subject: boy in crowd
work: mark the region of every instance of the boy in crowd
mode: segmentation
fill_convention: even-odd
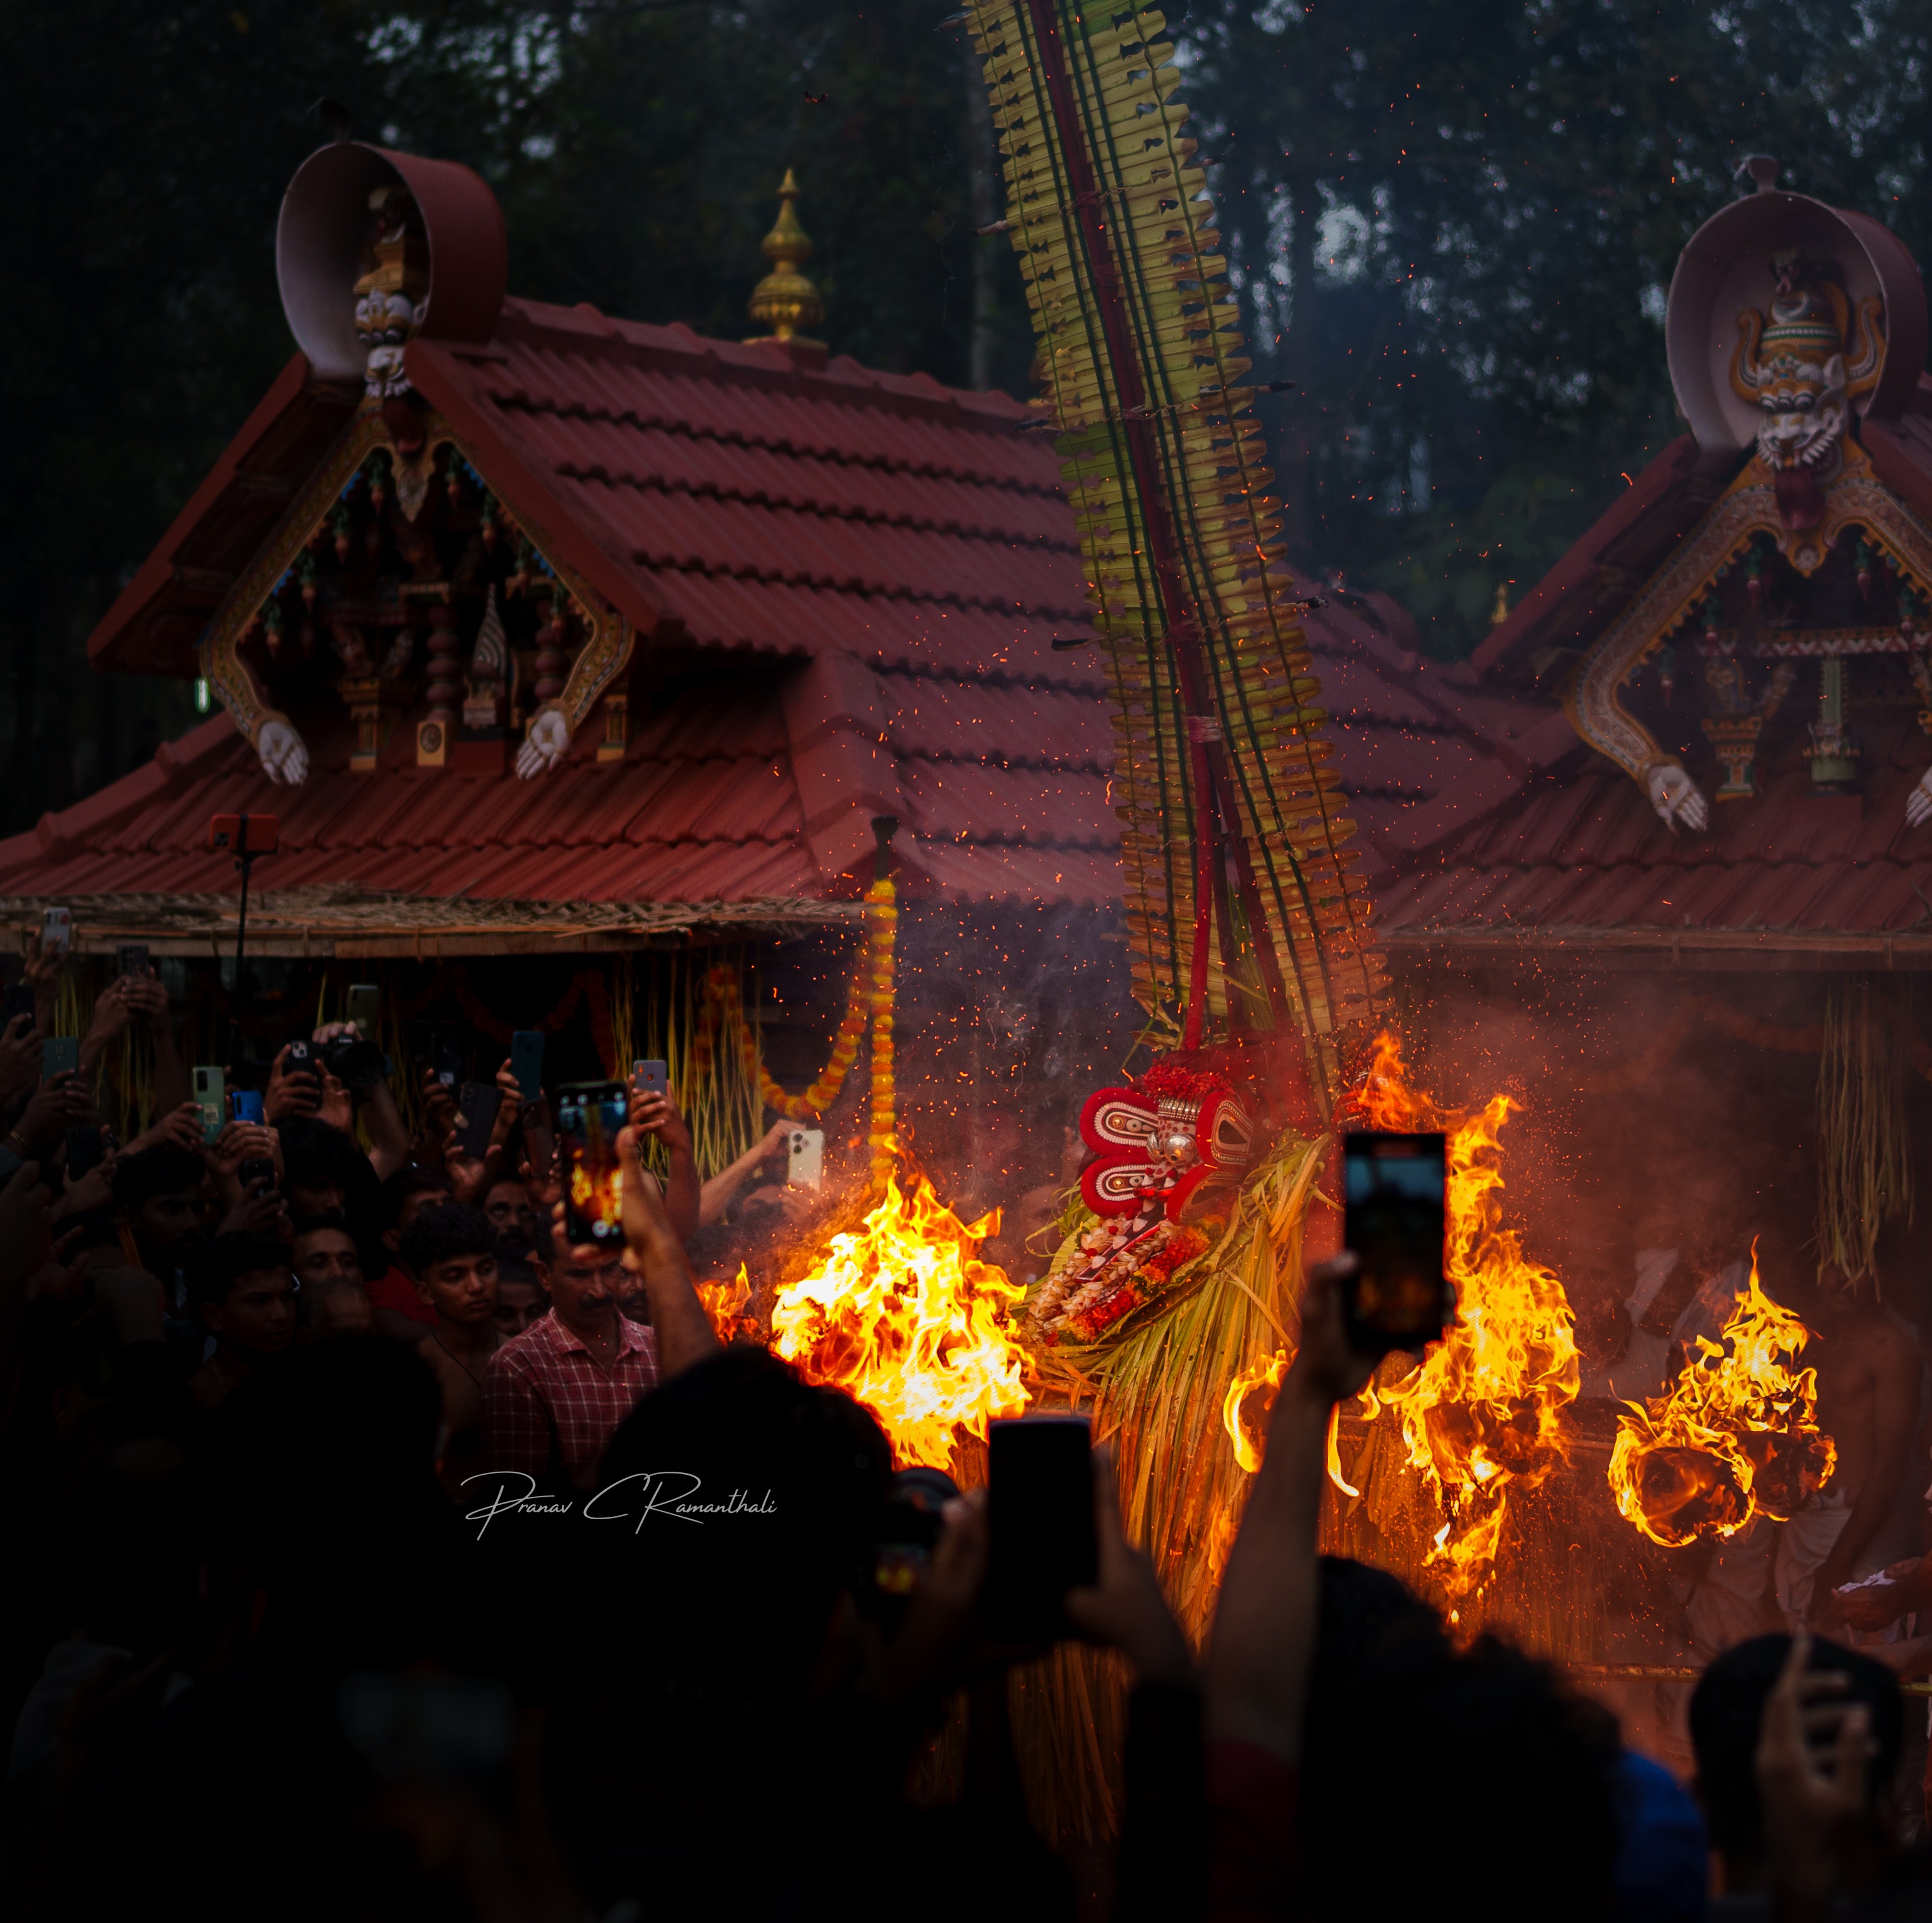
[[[217,1237],[196,1263],[190,1279],[190,1299],[204,1327],[215,1339],[215,1350],[190,1381],[190,1391],[198,1406],[209,1411],[218,1408],[242,1382],[290,1349],[296,1333],[296,1285],[285,1245],[273,1237],[254,1234],[229,1234]]]
[[[168,1291],[170,1308],[178,1306],[180,1278],[201,1245],[203,1227],[203,1167],[199,1157],[176,1148],[157,1147],[119,1157],[113,1178],[113,1199],[121,1226],[122,1248],[129,1263],[157,1277]]]
[[[413,1277],[418,1298],[436,1317],[435,1326],[418,1345],[418,1353],[437,1378],[443,1399],[439,1471],[446,1490],[454,1497],[479,1468],[484,1369],[502,1341],[495,1321],[498,1286],[496,1233],[488,1218],[478,1211],[454,1204],[422,1208],[401,1239],[399,1253]]]
[[[381,1188],[380,1246],[392,1259],[382,1274],[365,1275],[365,1287],[372,1306],[372,1326],[378,1333],[419,1344],[435,1325],[436,1315],[417,1295],[412,1278],[397,1258],[401,1241],[424,1208],[449,1204],[451,1199],[442,1179],[412,1162],[398,1170],[383,1182]]]
[[[290,1261],[301,1291],[299,1303],[305,1339],[314,1340],[332,1335],[366,1333],[371,1327],[372,1309],[365,1289],[357,1245],[340,1215],[301,1218],[295,1223]]]
[[[506,1342],[520,1335],[546,1312],[548,1306],[544,1267],[526,1245],[506,1237],[497,1245],[497,1293],[495,1320],[497,1329]]]

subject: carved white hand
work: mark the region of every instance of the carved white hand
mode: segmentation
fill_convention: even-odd
[[[304,741],[286,720],[277,718],[262,723],[258,732],[255,744],[264,771],[272,780],[280,785],[298,786],[304,782],[308,768],[308,754]]]
[[[1646,786],[1652,804],[1666,824],[1674,830],[1680,821],[1693,832],[1702,831],[1708,819],[1708,804],[1703,795],[1678,763],[1668,762],[1656,764],[1648,772]]]
[[[1924,825],[1928,819],[1932,819],[1932,769],[1928,769],[1906,798],[1906,816],[1908,825],[1914,828]]]
[[[528,735],[517,755],[514,770],[520,777],[528,780],[546,771],[560,761],[569,745],[570,734],[562,714],[554,709],[545,709],[535,718]]]

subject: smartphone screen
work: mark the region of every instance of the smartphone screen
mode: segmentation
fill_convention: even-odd
[[[488,1148],[502,1101],[502,1092],[493,1083],[466,1082],[462,1085],[458,1104],[461,1119],[460,1138],[464,1153],[472,1159],[482,1160]]]
[[[621,1244],[621,1170],[616,1154],[616,1136],[628,1119],[626,1090],[620,1082],[566,1084],[557,1090],[557,1125],[564,1154],[566,1231],[572,1243],[615,1246]]]
[[[78,1038],[68,1036],[46,1038],[43,1043],[42,1075],[44,1080],[63,1072],[78,1072]]]
[[[541,1031],[514,1031],[511,1040],[511,1065],[521,1101],[526,1104],[536,1101],[542,1092],[545,1038]]]
[[[261,1125],[265,1120],[262,1094],[259,1091],[238,1089],[232,1092],[229,1098],[232,1118],[240,1122]]]
[[[225,1119],[225,1073],[220,1066],[197,1065],[192,1071],[194,1098],[201,1110],[205,1140],[213,1143],[220,1134]]]
[[[1344,1245],[1358,1257],[1360,1266],[1344,1288],[1344,1309],[1350,1345],[1364,1355],[1421,1348],[1441,1337],[1450,1306],[1444,1274],[1446,1137],[1438,1133],[1408,1134],[1361,1132],[1345,1134],[1343,1143],[1345,1207]]]
[[[1070,1588],[1093,1585],[1098,1574],[1090,1434],[1087,1419],[1073,1415],[994,1420],[989,1426],[988,1560],[985,1599],[988,1627],[996,1637],[1025,1641],[1055,1640],[1069,1633],[1064,1598]]]
[[[117,950],[118,972],[122,976],[146,977],[149,967],[149,951],[146,944],[128,943],[118,945]]]
[[[347,1019],[355,1023],[358,1034],[364,1041],[376,1041],[380,1014],[380,992],[377,984],[352,984],[348,991],[346,1003]]]

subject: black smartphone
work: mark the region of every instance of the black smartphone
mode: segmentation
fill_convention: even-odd
[[[9,1027],[16,1019],[23,1015],[32,1021],[36,1014],[34,994],[32,985],[24,981],[9,984],[4,990],[4,1017],[0,1017],[0,1029]]]
[[[63,1072],[78,1073],[78,1038],[68,1036],[46,1038],[43,1044],[41,1074],[44,1081]]]
[[[320,1068],[316,1058],[315,1045],[310,1039],[303,1037],[291,1041],[288,1045],[284,1071],[286,1075],[305,1074],[320,1082]]]
[[[238,1174],[244,1193],[247,1194],[257,1180],[266,1180],[272,1188],[274,1185],[274,1167],[272,1158],[250,1156],[242,1160],[238,1167]]]
[[[1343,1137],[1344,1246],[1358,1257],[1358,1269],[1342,1288],[1346,1339],[1358,1354],[1378,1356],[1397,1350],[1418,1351],[1441,1337],[1454,1305],[1444,1272],[1447,1137],[1441,1133],[1406,1134],[1364,1131]]]
[[[511,1039],[511,1065],[522,1102],[527,1104],[535,1101],[542,1094],[545,1039],[541,1031],[514,1031]]]
[[[485,1154],[502,1101],[502,1092],[493,1083],[465,1082],[462,1084],[458,1104],[460,1115],[459,1140],[465,1155],[481,1161]]]
[[[616,1137],[628,1120],[628,1094],[622,1083],[606,1081],[562,1085],[556,1091],[557,1127],[563,1150],[566,1233],[572,1243],[614,1247],[622,1245],[622,1174],[616,1151]]]
[[[76,1182],[101,1164],[104,1155],[98,1129],[81,1126],[69,1126],[65,1130],[66,1170],[68,1179]]]
[[[1097,1560],[1090,1430],[1086,1417],[1065,1415],[996,1420],[988,1425],[988,1558],[985,1592],[986,1626],[995,1639],[1023,1642],[1053,1641],[1071,1633],[1064,1608],[1067,1591],[1096,1582]]]
[[[132,975],[145,978],[149,972],[149,949],[145,943],[122,943],[117,946],[117,965],[118,975],[124,977]]]
[[[432,1030],[430,1038],[430,1062],[438,1079],[446,1088],[454,1089],[462,1078],[464,1038],[462,1030],[441,1026]]]

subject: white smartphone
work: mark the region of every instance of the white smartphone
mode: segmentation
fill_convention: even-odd
[[[818,1189],[823,1184],[824,1132],[821,1128],[799,1128],[792,1131],[788,1139],[788,1184]]]
[[[46,954],[70,951],[72,941],[72,919],[70,909],[64,906],[52,906],[45,910],[42,933],[42,953]]]

